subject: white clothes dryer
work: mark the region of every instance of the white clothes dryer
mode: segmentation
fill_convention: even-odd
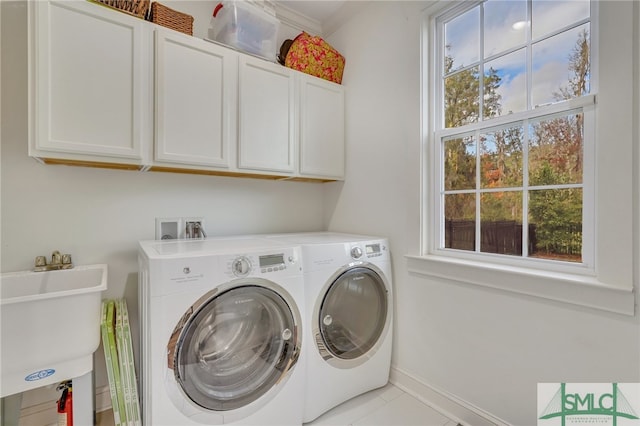
[[[303,343],[303,350],[306,354],[307,381],[305,395],[304,422],[312,421],[325,412],[351,398],[387,384],[389,379],[392,345],[393,296],[390,253],[387,239],[378,237],[324,232],[314,233],[272,235],[273,239],[301,245],[305,283],[306,313],[303,327],[313,334]]]
[[[197,424],[220,425],[301,425],[305,373],[303,365],[301,324],[304,313],[304,289],[300,258],[300,248],[260,238],[229,237],[200,240],[145,241],[139,242],[139,298],[141,333],[141,390],[143,425],[184,425]]]

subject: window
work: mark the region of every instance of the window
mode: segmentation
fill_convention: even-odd
[[[484,2],[462,3],[434,18],[435,43],[432,73],[435,110],[433,126],[433,198],[432,250],[454,256],[562,270],[590,270],[594,269],[593,225],[593,153],[595,133],[595,78],[591,71],[591,54],[592,14],[589,0],[554,1],[534,0],[488,0]]]
[[[421,204],[409,207],[422,218],[416,231],[420,237],[406,255],[408,271],[435,281],[477,286],[629,315],[635,313],[634,275],[638,277],[638,244],[640,184],[638,177],[638,108],[640,96],[636,62],[640,48],[637,32],[640,10],[633,2],[563,1],[448,1],[431,2],[423,11],[422,40],[421,131],[422,137],[420,164]],[[588,62],[577,62],[578,53],[588,53]],[[570,64],[589,65],[581,68]]]

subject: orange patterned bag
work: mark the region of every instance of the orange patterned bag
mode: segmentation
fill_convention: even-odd
[[[308,35],[305,31],[296,37],[292,42],[289,40],[285,41],[281,50],[280,63],[290,68],[337,83],[341,84],[345,63],[345,58],[336,50],[320,37]],[[290,45],[287,52],[286,49],[287,45]]]

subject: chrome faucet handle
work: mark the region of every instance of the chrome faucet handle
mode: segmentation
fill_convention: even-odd
[[[44,256],[37,256],[35,259],[35,267],[39,267],[46,266],[46,257]]]

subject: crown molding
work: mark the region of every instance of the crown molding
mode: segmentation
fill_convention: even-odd
[[[284,24],[301,31],[304,31],[310,34],[323,36],[322,26],[320,22],[291,9],[288,7],[276,2],[275,5],[276,17]]]

